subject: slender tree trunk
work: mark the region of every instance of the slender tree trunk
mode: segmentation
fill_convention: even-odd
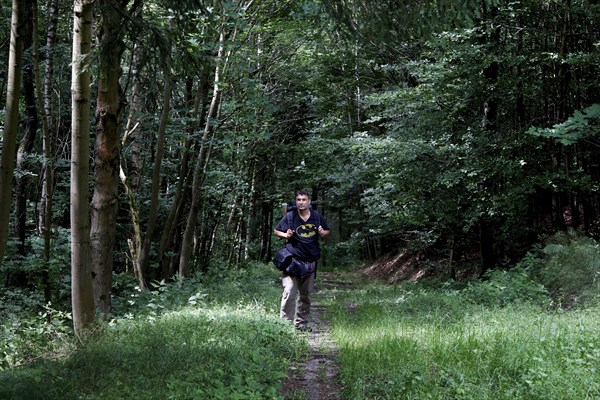
[[[137,264],[137,254],[139,254],[139,247],[142,241],[141,226],[138,207],[134,191],[130,182],[130,180],[125,174],[122,168],[120,168],[120,178],[124,186],[126,195],[128,199],[134,233],[134,239],[128,239],[128,245],[133,258],[133,269],[141,289],[146,289],[147,287],[146,279],[142,271]]]
[[[483,106],[482,128],[488,132],[491,138],[497,129],[498,105],[498,101],[497,96],[493,89],[498,82],[500,71],[500,64],[495,59],[481,71],[490,88],[490,92]],[[495,219],[482,216],[479,222],[479,232],[480,248],[481,268],[480,275],[482,275],[488,270],[494,267],[496,262],[496,255],[495,248],[496,234],[495,229],[496,223]],[[500,29],[497,27],[491,31],[487,40],[487,45],[493,45],[496,49],[500,40]],[[497,16],[498,12],[496,7],[492,7],[483,13],[484,20],[494,21]],[[481,190],[484,191],[490,189],[484,186],[490,183],[481,185]]]
[[[189,191],[189,183],[192,178],[189,167],[191,150],[194,140],[193,138],[196,127],[194,123],[189,129],[188,138],[185,143],[179,170],[179,176],[175,193],[175,198],[161,236],[158,253],[162,267],[163,275],[169,274],[170,268],[166,267],[172,263],[172,257],[164,257],[169,243],[174,243],[173,236],[176,229],[176,224],[183,210],[183,204],[188,196],[183,195]],[[193,111],[190,116],[192,121],[199,121],[200,127],[204,122],[204,114],[206,100],[210,89],[209,84],[210,74],[207,67],[201,77],[196,94],[193,109]]]
[[[138,41],[134,44],[132,59],[132,87],[130,99],[129,115],[127,121],[125,131],[129,132],[131,157],[129,157],[127,165],[127,177],[134,192],[137,192],[141,184],[141,178],[144,162],[142,154],[144,143],[145,128],[143,118],[144,89],[142,81],[142,74],[145,64],[145,44]],[[141,6],[137,11],[136,18],[143,19],[143,9]],[[125,146],[125,140],[121,143]]]
[[[18,240],[18,251],[21,256],[25,256],[26,252],[25,247],[25,243],[27,235],[26,229],[27,213],[27,192],[29,181],[29,171],[30,165],[29,160],[30,154],[33,148],[38,126],[38,120],[36,104],[34,66],[33,57],[24,65],[23,72],[23,93],[26,119],[25,124],[25,130],[18,149],[16,167],[20,174],[16,177],[15,194],[15,234]],[[36,0],[26,1],[25,14],[24,50],[30,50],[35,51],[33,43],[37,27],[34,26],[33,10]]]
[[[138,256],[137,266],[140,270],[143,277],[148,266],[150,251],[157,222],[158,213],[161,165],[163,159],[164,151],[165,133],[169,117],[172,79],[171,64],[171,54],[167,54],[164,66],[165,84],[163,95],[163,107],[157,135],[156,151],[152,175],[152,184],[149,213],[147,227]],[[174,28],[171,20],[170,30]],[[171,47],[169,41],[168,48]]]
[[[71,260],[72,282],[72,315],[75,334],[80,337],[85,329],[94,321],[95,313],[91,267],[90,246],[89,198],[88,190],[89,178],[90,84],[89,59],[92,41],[92,21],[93,1],[85,0],[74,0],[74,11],[72,73],[72,111],[71,176],[71,248],[72,256]]]
[[[227,221],[226,226],[229,231],[226,235],[227,239],[227,245],[225,248],[225,252],[228,262],[229,263],[232,258],[235,251],[236,245],[235,241],[237,236],[238,228],[237,223],[234,225],[236,221],[236,216],[238,208],[238,201],[243,202],[243,198],[238,195],[233,197],[233,202],[230,206],[231,209]]]
[[[180,238],[177,237],[177,233],[180,230],[178,221],[180,221],[186,204],[186,200],[190,197],[191,190],[188,184],[184,184],[183,182],[191,182],[193,178],[193,170],[189,168],[188,163],[189,160],[185,160],[185,163],[182,162],[179,178],[182,181],[178,183],[175,198],[165,225],[159,246],[159,257],[161,264],[161,270],[164,277],[170,277],[176,272],[173,266],[178,258],[176,255],[166,255],[168,249],[175,253],[175,249],[179,248]]]
[[[255,206],[257,201],[256,182],[256,167],[254,162],[252,162],[250,168],[251,177],[251,181],[249,190],[250,192],[248,200],[247,217],[245,223],[245,233],[243,255],[243,260],[248,260],[250,256],[250,246],[254,238],[255,226]]]
[[[180,276],[187,276],[190,270],[191,256],[193,252],[193,240],[196,222],[199,210],[202,184],[204,179],[204,175],[207,158],[211,146],[207,141],[211,136],[213,132],[213,120],[217,114],[221,96],[220,79],[224,50],[224,33],[221,31],[219,49],[217,55],[217,64],[215,68],[213,95],[207,118],[206,123],[195,166],[192,187],[192,201],[182,241],[180,254],[179,271]]]
[[[136,196],[141,185],[143,165],[142,151],[144,143],[145,128],[142,115],[144,107],[142,77],[142,72],[145,61],[145,45],[136,40],[133,47],[132,66],[130,73],[132,81],[132,92],[129,103],[129,115],[121,143],[121,147],[125,146],[130,138],[130,149],[131,157],[126,161],[124,158],[119,166],[120,178],[123,184],[128,201],[133,229],[133,237],[127,239],[132,261],[132,267],[140,288],[147,289],[147,280],[144,273],[139,267],[139,255],[141,250],[142,236],[142,225],[140,217],[140,211]],[[143,20],[143,7],[141,7],[141,0],[136,0],[131,9],[132,19]],[[127,164],[127,176],[122,165]],[[140,36],[134,39],[139,40]]]
[[[9,227],[13,176],[15,164],[15,151],[18,131],[19,113],[19,97],[21,85],[24,41],[24,26],[26,0],[12,0],[11,32],[8,69],[5,125],[2,142],[2,152],[0,160],[0,265],[2,264],[6,249]]]
[[[50,290],[48,265],[50,260],[51,250],[51,231],[52,217],[53,179],[54,154],[52,142],[52,132],[50,127],[52,126],[52,84],[54,69],[54,49],[56,37],[56,28],[58,16],[58,0],[52,0],[49,4],[48,24],[47,28],[46,41],[45,75],[43,89],[43,97],[41,94],[41,87],[39,75],[39,68],[35,66],[36,76],[36,86],[38,90],[38,104],[43,99],[43,107],[40,105],[37,107],[44,110],[44,117],[42,118],[43,136],[43,148],[44,160],[43,164],[44,168],[42,176],[42,191],[39,212],[39,231],[44,240],[44,259],[46,264],[43,273],[43,278],[46,301],[50,301]],[[36,51],[36,61],[38,56]]]
[[[204,221],[205,229],[202,230],[201,245],[198,254],[199,263],[202,271],[207,271],[210,264],[211,254],[215,243],[216,233],[221,221],[223,215],[224,201],[226,192],[224,191],[217,203],[216,207],[207,207],[208,209],[212,209],[212,212],[205,213]]]
[[[94,280],[95,305],[104,315],[111,312],[110,292],[112,285],[113,253],[116,229],[116,219],[118,208],[118,197],[121,143],[120,138],[121,113],[124,102],[122,90],[119,81],[121,74],[121,59],[125,47],[123,38],[125,21],[120,10],[123,10],[130,0],[121,0],[116,3],[110,0],[98,0],[100,22],[97,31],[99,46],[98,69],[98,91],[96,117],[95,172],[95,183],[91,206],[91,234],[92,264]]]

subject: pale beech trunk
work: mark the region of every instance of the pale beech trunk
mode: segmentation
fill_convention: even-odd
[[[94,320],[95,312],[91,268],[90,244],[89,203],[89,152],[90,130],[90,74],[88,65],[92,41],[92,19],[93,1],[87,0],[75,0],[74,5],[73,45],[72,62],[72,116],[71,171],[71,248],[72,256],[71,260],[72,282],[72,314],[74,329],[76,334],[79,338],[83,332]]]
[[[134,239],[128,239],[128,246],[133,257],[133,269],[141,289],[147,289],[146,279],[141,269],[137,265],[137,254],[139,254],[140,248],[142,241],[141,225],[139,216],[139,212],[134,191],[131,185],[130,180],[125,174],[122,167],[120,169],[120,178],[123,184],[128,199],[134,233]]]
[[[19,118],[19,98],[21,85],[24,39],[25,0],[13,0],[12,4],[11,31],[8,70],[5,125],[2,142],[2,152],[0,160],[0,266],[5,254],[9,228],[13,176],[15,164],[15,155]]]

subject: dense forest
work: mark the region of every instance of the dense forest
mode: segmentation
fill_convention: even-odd
[[[186,0],[74,0],[15,0],[0,7],[0,77],[2,138],[0,176],[0,255],[3,292],[71,306],[76,333],[98,315],[110,314],[116,279],[134,275],[140,290],[157,289],[158,282],[206,273],[212,268],[246,268],[250,261],[269,261],[278,245],[272,233],[285,205],[301,187],[312,192],[313,206],[326,216],[332,229],[321,262],[326,266],[354,265],[390,254],[408,252],[431,273],[449,279],[484,275],[489,270],[510,268],[549,236],[568,229],[596,238],[600,214],[600,2],[593,0],[452,1],[409,2],[350,0]]]
[[[600,399],[600,0],[405,0],[13,0],[0,5],[0,399],[397,399]],[[281,276],[271,261],[282,242],[272,232],[300,188],[312,193],[312,207],[327,219],[332,234],[323,240],[312,313],[313,331],[300,331],[279,317]]]

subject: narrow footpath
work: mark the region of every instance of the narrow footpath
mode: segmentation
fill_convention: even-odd
[[[312,318],[312,333],[300,333],[307,336],[311,352],[303,361],[290,367],[287,378],[284,382],[282,396],[287,400],[342,400],[341,394],[342,388],[338,380],[339,368],[337,361],[337,347],[330,337],[329,322],[323,317],[326,308],[319,301],[331,291],[342,290],[348,287],[348,283],[340,281],[337,273],[325,272],[319,272],[312,298],[311,314]]]

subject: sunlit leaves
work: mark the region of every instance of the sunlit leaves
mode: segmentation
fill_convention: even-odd
[[[595,104],[582,110],[575,111],[574,115],[570,117],[564,122],[557,124],[550,128],[530,128],[527,133],[537,136],[549,138],[553,139],[564,145],[571,145],[581,140],[590,139],[596,139],[600,134],[600,104]],[[595,140],[593,144],[597,144]]]

